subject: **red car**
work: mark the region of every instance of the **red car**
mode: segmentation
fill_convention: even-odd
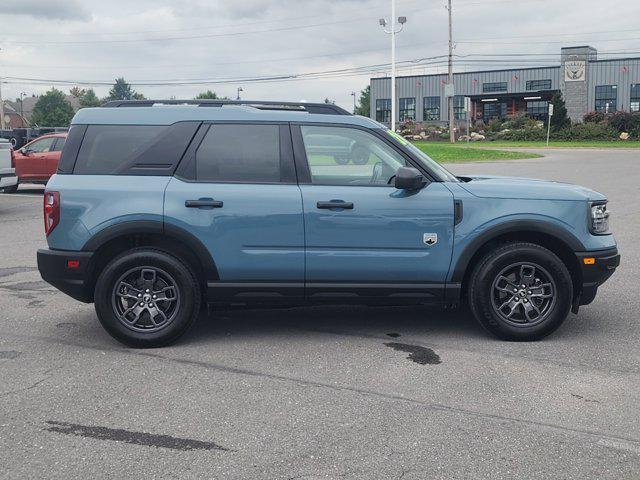
[[[67,133],[56,133],[42,136],[28,143],[18,150],[13,152],[13,164],[17,181],[15,185],[3,188],[5,192],[11,193],[16,191],[20,183],[37,183],[46,184],[50,177],[56,172],[60,158],[62,149],[67,137]]]

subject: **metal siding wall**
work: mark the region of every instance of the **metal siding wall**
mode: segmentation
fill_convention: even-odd
[[[560,66],[531,69],[518,69],[498,71],[460,73],[454,74],[454,82],[456,89],[456,95],[472,96],[477,95],[483,95],[482,88],[483,83],[500,82],[507,82],[507,93],[529,93],[526,89],[526,81],[551,79],[551,89],[560,90]],[[441,82],[447,82],[447,74],[403,77],[397,77],[397,98],[412,97],[416,99],[416,120],[423,121],[423,98],[430,96],[440,96],[440,115],[441,121],[448,121],[447,103],[444,94],[444,87]],[[375,104],[377,99],[391,98],[391,83],[389,77],[371,79],[371,118],[375,118]],[[495,92],[500,95],[506,92]],[[400,112],[396,111],[396,119]],[[478,83],[473,83],[474,78]]]
[[[640,58],[635,58],[637,59],[596,61],[590,63],[588,79],[588,103],[590,112],[595,110],[595,87],[602,85],[617,85],[617,110],[630,111],[630,88],[632,84],[640,83]],[[623,67],[627,67],[627,71],[623,73]]]

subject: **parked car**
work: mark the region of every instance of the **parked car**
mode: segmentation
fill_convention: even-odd
[[[44,199],[45,230],[49,249],[38,250],[38,266],[43,279],[75,299],[93,303],[102,326],[119,341],[135,347],[163,346],[179,338],[194,322],[203,303],[218,305],[292,305],[325,303],[470,305],[474,317],[492,334],[508,340],[538,340],[557,329],[570,312],[594,300],[598,287],[613,273],[621,260],[610,229],[606,197],[586,188],[556,182],[506,177],[455,176],[414,146],[372,119],[354,116],[334,105],[220,101],[114,102],[102,108],[82,109],[75,115],[58,171],[48,182]],[[316,162],[315,152],[325,153],[342,144],[339,156],[354,155],[348,162]]]
[[[15,177],[12,184],[4,187],[4,192],[11,193],[16,192],[20,183],[37,183],[46,184],[50,177],[56,172],[62,149],[66,140],[67,133],[56,133],[42,136],[28,143],[23,147],[13,152],[13,164],[15,171]]]

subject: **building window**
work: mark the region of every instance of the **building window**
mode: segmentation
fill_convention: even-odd
[[[604,85],[600,86],[595,86],[595,110],[602,112],[613,112],[617,110],[617,85]]]
[[[491,83],[483,83],[483,93],[502,92],[506,92],[507,90],[507,82],[493,82]]]
[[[640,84],[631,84],[630,105],[630,112],[640,112]]]
[[[376,121],[384,123],[389,123],[391,119],[391,99],[376,99]]]
[[[424,97],[423,102],[423,121],[435,121],[440,120],[440,97],[436,96],[431,96],[429,97]]]
[[[507,102],[487,102],[483,104],[483,122],[487,123],[496,118],[502,119],[506,117],[507,113]]]
[[[548,114],[548,101],[527,101],[527,115],[531,118],[539,120],[545,120]]]
[[[453,98],[453,102],[454,118],[457,120],[466,120],[465,101],[465,96],[461,95],[455,95]]]
[[[415,96],[410,98],[399,98],[399,121],[401,122],[409,120],[416,120],[416,105]]]
[[[526,90],[528,91],[547,90],[551,90],[551,79],[546,79],[542,80],[532,80],[526,81]]]

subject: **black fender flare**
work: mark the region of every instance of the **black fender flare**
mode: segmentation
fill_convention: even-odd
[[[196,236],[184,229],[175,225],[153,220],[133,220],[131,221],[125,221],[112,225],[101,230],[91,237],[84,245],[81,250],[88,252],[93,252],[97,250],[108,242],[122,236],[141,234],[156,234],[171,238],[178,241],[191,249],[195,254],[201,263],[206,280],[219,280],[219,276],[217,267],[209,251],[206,247]]]
[[[586,250],[585,246],[575,235],[559,226],[547,221],[530,219],[528,220],[510,220],[488,228],[470,242],[461,253],[456,262],[451,275],[451,282],[462,282],[469,264],[471,260],[481,247],[491,240],[508,233],[523,233],[530,232],[541,233],[553,237],[562,242],[568,247],[575,252]]]

